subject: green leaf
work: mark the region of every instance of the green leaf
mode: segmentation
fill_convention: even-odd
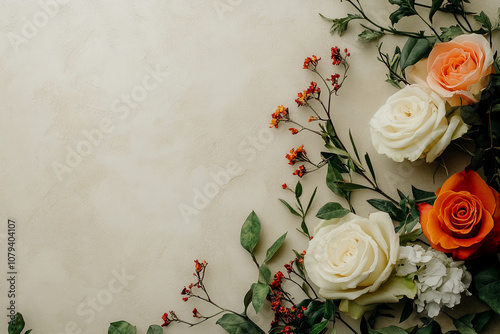
[[[270,292],[270,288],[269,285],[260,283],[256,283],[252,284],[252,303],[254,308],[257,314],[259,312],[265,301],[267,296]]]
[[[163,330],[161,326],[157,325],[151,325],[148,329],[147,334],[163,334]]]
[[[470,105],[465,105],[460,107],[460,114],[464,122],[469,125],[482,125],[481,117],[479,115],[476,109]]]
[[[349,138],[354,151],[355,155],[357,159],[357,160],[361,162],[356,145],[355,144],[354,140],[352,136],[351,130],[349,128]]]
[[[480,333],[489,322],[494,314],[494,312],[490,311],[487,311],[476,314],[471,322],[475,331],[479,333]]]
[[[294,209],[284,200],[283,199],[279,199],[288,209],[290,212],[291,213],[294,215],[301,217],[301,215]]]
[[[338,185],[337,183],[338,181],[342,181],[343,179],[342,175],[336,170],[330,162],[328,164],[328,169],[326,179],[326,183],[328,187],[333,193],[337,195],[345,198],[346,194]]]
[[[343,18],[333,19],[328,18],[324,16],[321,14],[319,14],[321,17],[329,21],[333,22],[333,24],[330,30],[331,33],[337,32],[340,36],[347,30],[349,22],[352,20],[357,19],[361,19],[363,18],[359,15],[348,14],[348,16]]]
[[[470,323],[470,319],[471,320],[469,316],[466,316],[459,319],[453,319],[453,323],[457,329],[461,334],[477,334],[475,330],[472,328],[472,324]]]
[[[310,329],[309,334],[318,334],[322,332],[326,327],[328,324],[328,320],[326,320],[312,326],[311,331]]]
[[[372,176],[374,182],[376,183],[376,178],[373,166],[370,158],[368,153],[366,153],[365,156],[365,160],[368,167]]]
[[[325,307],[325,303],[321,301],[315,300],[313,300],[308,306],[306,310],[304,311],[304,315],[308,317],[308,323],[311,327],[312,326],[317,323],[323,318]]]
[[[270,269],[264,264],[262,264],[259,268],[259,280],[258,278],[259,283],[266,284],[266,285],[271,283],[271,277],[272,275]]]
[[[419,39],[411,37],[406,41],[401,54],[401,62],[400,64],[402,72],[407,67],[415,64],[423,58],[427,57],[432,49],[431,43],[426,39]]]
[[[295,194],[298,199],[302,194],[302,186],[300,182],[301,181],[298,181],[296,186],[295,189]]]
[[[340,173],[349,173],[349,171],[345,166],[345,165],[339,157],[338,155],[328,152],[321,152],[321,154],[328,162],[330,164]]]
[[[247,218],[242,227],[240,237],[240,242],[243,248],[253,255],[256,246],[259,240],[260,236],[261,223],[254,211],[253,210]]]
[[[323,317],[327,320],[330,320],[335,314],[336,305],[335,304],[332,300],[327,299],[325,302],[325,306],[324,315]]]
[[[442,332],[439,324],[435,321],[431,321],[416,331],[415,334],[441,334]]]
[[[337,185],[343,190],[347,192],[360,189],[372,189],[363,185],[353,183],[345,182],[337,182]]]
[[[432,24],[433,15],[434,16],[435,14],[440,8],[444,0],[432,0],[432,3],[429,15],[429,19]]]
[[[408,298],[405,298],[405,302],[401,315],[399,322],[399,323],[403,322],[409,318],[409,317],[413,312],[413,300]]]
[[[464,33],[460,26],[456,25],[455,26],[451,26],[448,28],[444,27],[440,27],[442,33],[440,36],[441,39],[445,42],[449,41],[456,37],[464,34]]]
[[[29,330],[24,333],[24,334],[28,334],[32,332],[32,329]]]
[[[436,198],[436,197],[435,193],[422,190],[419,189],[413,186],[412,187],[412,193],[416,203],[422,203],[424,202],[433,205]]]
[[[250,304],[252,300],[253,293],[253,289],[251,287],[245,295],[244,298],[244,313],[242,314],[246,315],[248,307]]]
[[[16,313],[16,315],[14,317],[13,321],[10,321],[8,327],[8,334],[20,334],[24,328],[25,326],[25,322],[23,317],[21,313]]]
[[[219,325],[230,334],[265,334],[265,332],[252,322],[246,318],[240,316],[235,314],[231,314],[227,313],[215,323]]]
[[[482,10],[479,15],[475,15],[473,18],[485,28],[488,30],[491,30],[492,28],[491,20],[489,18]]]
[[[302,231],[309,237],[309,231],[307,226],[304,220],[303,220],[301,224]]]
[[[111,323],[108,329],[108,334],[136,334],[136,327],[125,321],[119,321],[117,322]]]
[[[379,39],[383,36],[386,35],[382,32],[377,30],[367,28],[364,30],[359,34],[358,35],[358,39],[360,42],[367,43],[378,40]]]
[[[496,268],[495,266],[491,266],[479,272],[474,276],[473,280],[475,287],[477,291],[477,296],[483,301],[490,306],[492,310],[499,314],[500,314],[500,300],[498,297],[500,294],[500,268]]]
[[[305,210],[306,215],[309,210],[311,206],[317,191],[317,187],[316,187],[311,197],[306,210],[306,212]]]
[[[326,204],[321,208],[320,209],[316,215],[317,218],[328,220],[335,218],[341,218],[347,215],[350,211],[350,210],[343,208],[341,204],[333,202],[330,202]]]
[[[391,21],[392,25],[393,25],[400,21],[403,17],[407,17],[412,16],[416,14],[415,10],[409,7],[403,6],[401,7],[392,13],[391,13],[389,17]]]
[[[418,237],[422,234],[422,230],[420,229],[416,229],[416,230],[400,235],[400,245],[403,246],[404,246],[409,243],[412,242],[416,241]]]
[[[393,220],[398,221],[404,221],[406,218],[402,211],[397,207],[396,206],[396,205],[389,201],[380,199],[370,199],[366,201],[375,208],[380,211],[388,213]]]
[[[279,250],[283,243],[287,235],[287,233],[285,233],[278,239],[274,242],[272,246],[268,249],[266,253],[266,257],[264,261],[264,263],[269,262],[278,250]]]

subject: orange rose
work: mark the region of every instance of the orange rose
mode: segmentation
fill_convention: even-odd
[[[461,35],[448,42],[436,44],[430,53],[428,58],[420,61],[410,69],[409,76],[420,85],[427,86],[449,102],[451,106],[457,106],[471,104],[478,102],[478,98],[481,91],[487,86],[490,74],[492,73],[493,53],[488,42],[483,36],[476,34],[470,34],[466,35]]]
[[[455,259],[464,260],[470,257],[476,257],[484,253],[495,253],[500,243],[500,195],[492,188],[474,171],[467,170],[451,176],[436,193],[437,198],[433,206],[426,203],[419,205],[421,227],[424,234],[434,249],[452,254]]]

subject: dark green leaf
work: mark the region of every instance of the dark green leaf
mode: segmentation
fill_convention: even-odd
[[[261,223],[254,211],[253,210],[247,218],[242,227],[240,237],[240,242],[243,248],[253,255],[254,250],[259,240],[260,236]]]
[[[354,151],[356,157],[359,162],[361,162],[356,145],[355,144],[354,140],[352,136],[351,130],[349,128],[349,135],[350,141]]]
[[[409,317],[413,312],[413,300],[408,298],[405,298],[405,302],[401,315],[399,322],[403,322],[409,318]]]
[[[495,268],[497,267],[493,266],[485,269],[477,273],[473,278],[478,297],[491,307],[492,310],[500,314],[500,299],[497,297],[500,296],[500,268]]]
[[[301,224],[301,228],[304,233],[308,236],[309,236],[309,231],[307,226],[304,220],[303,220]]]
[[[16,315],[14,317],[13,321],[10,321],[8,327],[8,334],[20,334],[24,328],[25,326],[25,322],[23,317],[21,313],[16,313]]]
[[[460,26],[456,25],[457,26],[450,26],[449,28],[441,27],[442,34],[440,36],[441,39],[445,42],[449,41],[456,37],[464,34],[464,33]]]
[[[429,19],[432,24],[433,15],[434,16],[435,14],[440,8],[444,0],[432,0],[432,3],[429,15]]]
[[[321,301],[313,300],[315,301],[312,301],[304,312],[304,315],[308,317],[308,323],[311,327],[312,326],[317,323],[323,318],[325,306],[325,303]]]
[[[24,333],[25,334],[30,334],[32,331],[32,329],[29,330]]]
[[[325,306],[324,315],[323,317],[327,320],[330,320],[335,314],[336,305],[335,304],[332,300],[327,299],[325,302]]]
[[[367,28],[361,32],[358,36],[358,39],[360,42],[367,43],[378,40],[380,38],[385,35],[383,32],[376,30]]]
[[[363,185],[353,183],[345,182],[337,182],[337,185],[343,190],[347,192],[360,189],[372,189]]]
[[[333,202],[328,202],[330,203],[325,204],[318,212],[316,216],[318,218],[327,220],[335,218],[341,218],[348,214],[350,210],[343,208],[341,204]]]
[[[489,322],[491,320],[494,313],[491,311],[484,311],[486,312],[482,312],[475,315],[473,320],[472,321],[473,328],[474,328],[476,332],[480,333]]]
[[[125,321],[119,321],[117,322],[111,323],[108,329],[108,334],[136,334],[136,327]]]
[[[366,153],[365,156],[365,160],[368,167],[372,176],[374,182],[376,183],[376,178],[373,166],[372,167],[372,163],[368,153]]]
[[[252,284],[252,304],[257,314],[259,312],[265,301],[267,296],[270,292],[270,288],[269,285],[260,283],[256,283]]]
[[[415,64],[423,58],[427,57],[432,49],[432,46],[427,39],[419,39],[410,37],[405,44],[402,51],[401,56],[401,62],[400,66],[402,71],[407,67]]]
[[[245,309],[244,310],[244,314],[246,315],[247,310],[252,300],[253,293],[253,289],[251,287],[248,292],[245,294],[244,301],[244,305]]]
[[[482,26],[488,30],[491,30],[492,28],[491,20],[489,18],[482,10],[479,15],[475,15],[474,18],[477,22],[481,24]]]
[[[460,114],[464,122],[469,125],[482,125],[481,117],[479,115],[476,109],[474,108],[470,105],[460,106]]]
[[[272,275],[270,269],[264,264],[262,264],[259,268],[259,283],[266,284],[270,284],[271,282],[271,277]]]
[[[466,316],[459,319],[453,319],[453,323],[457,329],[461,334],[477,334],[475,330],[472,328],[472,324],[470,322],[471,318],[468,316]]]
[[[310,330],[309,334],[318,334],[322,332],[326,327],[328,324],[328,320],[326,320],[312,326],[311,330]]]
[[[415,332],[415,334],[441,334],[442,332],[439,324],[435,321],[430,321],[430,322],[426,324]]]
[[[290,212],[291,213],[297,216],[301,217],[301,215],[294,209],[284,200],[283,199],[279,199],[288,209]]]
[[[227,313],[223,317],[219,319],[216,323],[226,330],[229,334],[265,334],[265,332],[252,322],[244,317],[239,316],[235,314],[231,314]]]
[[[374,329],[369,328],[368,330],[370,334],[408,334],[403,329],[395,326],[388,326],[390,327],[381,328],[376,330]]]
[[[302,186],[300,182],[301,181],[298,181],[296,186],[295,189],[295,194],[298,199],[302,194]]]
[[[321,154],[328,162],[330,164],[340,173],[348,173],[349,171],[345,166],[345,165],[339,157],[338,155],[328,152],[321,152]]]
[[[422,190],[419,189],[413,186],[412,187],[412,193],[416,203],[422,203],[424,202],[433,205],[436,198],[436,197],[435,193]]]
[[[147,334],[163,334],[163,330],[161,326],[157,325],[151,325],[148,329]]]
[[[340,188],[336,182],[344,180],[341,174],[336,170],[330,162],[328,164],[328,169],[326,179],[326,183],[328,187],[331,191],[337,195],[345,198],[346,195],[344,191]]]
[[[409,7],[403,6],[401,7],[392,13],[391,13],[389,17],[391,21],[392,25],[393,25],[400,21],[403,17],[407,17],[412,16],[416,14],[415,10]]]
[[[371,199],[367,200],[367,202],[379,211],[386,212],[390,215],[392,220],[399,221],[404,221],[406,218],[402,211],[398,208],[397,209],[396,205],[389,201],[380,199]]]
[[[274,242],[272,246],[268,249],[266,253],[266,257],[264,263],[265,263],[271,260],[271,259],[279,249],[282,245],[287,235],[287,233],[285,233],[278,239]]]
[[[416,229],[416,230],[400,235],[400,244],[401,246],[405,246],[408,243],[416,241],[418,237],[422,234],[422,230],[420,229]]]
[[[317,191],[317,187],[316,187],[311,197],[306,210],[306,212],[305,210],[306,215],[309,210],[311,206]]]

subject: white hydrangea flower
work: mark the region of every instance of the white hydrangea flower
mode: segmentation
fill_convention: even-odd
[[[418,245],[400,247],[399,259],[396,268],[396,275],[401,276],[414,275],[415,283],[417,287],[417,296],[414,301],[418,313],[425,313],[430,317],[434,317],[439,314],[443,306],[450,308],[460,303],[461,292],[471,295],[467,290],[472,280],[471,274],[467,271],[463,261],[455,261],[441,252],[431,249],[433,248],[425,249]]]

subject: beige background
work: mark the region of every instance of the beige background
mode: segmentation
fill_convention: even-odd
[[[206,315],[212,310],[197,302],[182,303],[180,290],[192,281],[193,259],[209,261],[206,283],[218,304],[241,311],[243,295],[257,276],[250,258],[239,244],[239,230],[247,215],[254,209],[263,223],[261,255],[278,236],[289,230],[284,249],[271,265],[273,273],[294,257],[290,249],[304,250],[308,243],[295,229],[299,223],[277,200],[292,197],[280,188],[283,181],[293,185],[297,180],[283,155],[304,142],[311,157],[318,160],[322,140],[306,133],[291,137],[286,125],[274,131],[267,129],[271,114],[279,104],[288,105],[297,119],[305,122],[310,114],[294,107],[296,94],[318,77],[302,69],[303,58],[315,54],[324,58],[319,69],[327,76],[336,71],[328,63],[330,47],[337,45],[350,50],[352,67],[345,87],[334,103],[334,116],[341,135],[345,138],[350,127],[360,150],[370,152],[383,187],[394,196],[396,187],[408,193],[411,181],[420,188],[433,190],[447,177],[441,169],[433,184],[434,165],[395,163],[375,153],[367,136],[369,118],[395,89],[385,82],[385,68],[376,61],[376,46],[357,43],[358,26],[341,38],[328,32],[330,24],[319,17],[318,12],[336,18],[348,12],[346,2],[290,0],[262,1],[233,0],[93,1],[0,1],[0,181],[1,253],[6,254],[6,222],[9,217],[17,222],[17,308],[27,318],[27,327],[44,334],[105,332],[110,322],[125,319],[138,327],[138,333],[145,333],[149,324],[161,324],[161,314],[175,309],[180,317],[190,321],[193,306]],[[313,214],[325,203],[337,200],[324,185],[325,169],[302,179],[306,198],[319,185]],[[191,329],[177,325],[168,328],[168,333],[224,333],[211,322]],[[365,5],[378,20],[388,16],[391,9],[381,0]],[[374,195],[360,192],[354,199],[363,215],[372,211],[363,200]],[[254,321],[265,327],[271,319],[268,306]],[[7,308],[7,281],[1,280],[2,309]],[[450,173],[463,169],[463,163],[449,164]],[[389,38],[385,42],[386,48],[403,41]],[[497,13],[493,1],[487,1],[488,12]],[[118,273],[126,274],[125,280],[116,280]],[[2,269],[6,266],[6,255],[2,255]],[[318,223],[312,214],[310,227]]]

